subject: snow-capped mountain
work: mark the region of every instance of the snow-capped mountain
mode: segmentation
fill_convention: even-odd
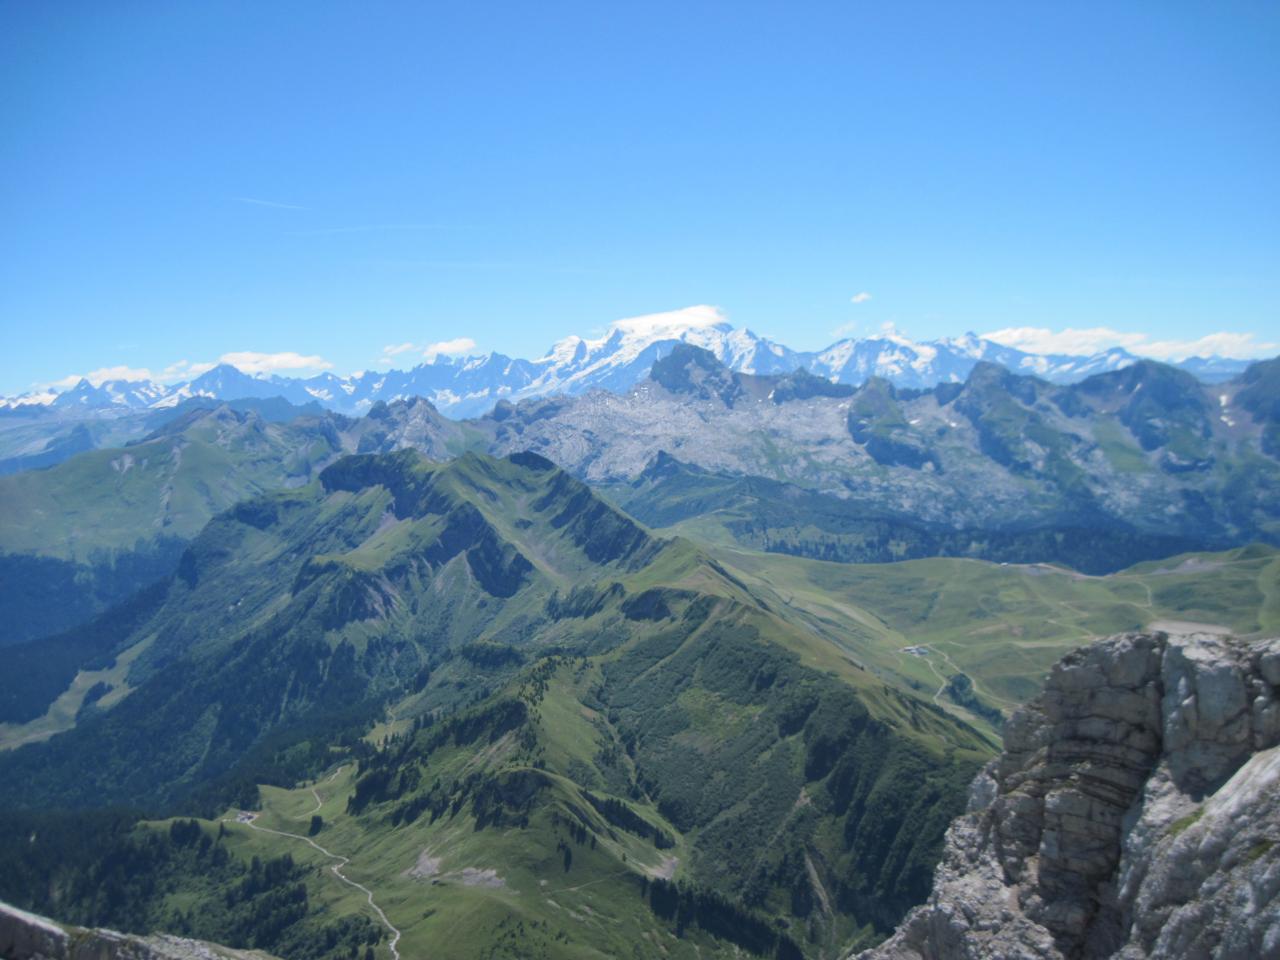
[[[107,380],[96,386],[82,377],[77,384],[64,392],[53,395],[45,402],[56,410],[144,409],[163,399],[170,391],[165,387],[148,380],[135,381],[119,380]],[[6,405],[14,405],[25,398],[14,398],[14,402],[6,400]]]
[[[279,396],[294,403],[303,404],[316,399],[307,389],[304,380],[279,376],[257,377],[243,372],[231,365],[223,363],[215,366],[187,383],[177,385],[168,390],[162,398],[151,406],[160,407],[172,406],[190,398],[205,397],[226,401]],[[322,380],[329,375],[322,375],[313,379]],[[336,382],[341,378],[332,377]]]
[[[645,378],[653,364],[680,343],[702,347],[735,372],[781,375],[801,368],[832,381],[857,385],[876,375],[901,387],[926,388],[941,382],[962,382],[979,361],[994,362],[1020,374],[1031,374],[1056,383],[1067,383],[1130,365],[1139,358],[1119,348],[1088,356],[1032,354],[973,335],[916,342],[892,330],[872,337],[841,340],[818,352],[800,352],[730,324],[715,307],[700,306],[613,322],[599,339],[567,336],[536,360],[517,359],[496,353],[465,357],[439,357],[408,370],[367,371],[343,378],[329,373],[307,378],[251,375],[222,363],[186,383],[163,385],[147,381],[107,381],[95,387],[85,379],[64,393],[29,394],[0,401],[0,408],[40,404],[59,410],[114,411],[170,406],[196,396],[227,400],[280,397],[298,404],[317,402],[340,413],[363,414],[376,402],[421,395],[452,418],[484,414],[498,402],[558,394],[579,394],[596,388],[622,393]],[[1248,362],[1215,357],[1190,359],[1178,365],[1206,380],[1224,380],[1242,371]]]

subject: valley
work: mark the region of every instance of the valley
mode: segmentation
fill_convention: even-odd
[[[73,730],[0,757],[0,793],[8,811],[121,803],[171,806],[181,811],[257,809],[260,784],[331,775],[334,750],[348,758],[351,842],[322,845],[352,862],[341,873],[363,887],[410,942],[416,929],[396,906],[407,872],[429,846],[451,871],[484,881],[446,894],[457,905],[439,919],[452,930],[489,930],[495,910],[489,872],[521,889],[563,861],[555,904],[568,911],[622,899],[631,914],[657,903],[658,919],[625,931],[630,940],[658,926],[702,924],[712,937],[791,944],[756,915],[789,910],[809,941],[832,944],[882,928],[924,890],[930,861],[963,782],[993,748],[979,730],[887,683],[751,589],[732,570],[688,541],[655,539],[551,464],[531,454],[500,460],[469,454],[442,466],[409,452],[344,459],[322,472],[318,483],[249,501],[217,519],[193,542],[169,588],[137,613],[130,632],[90,631],[110,644],[98,658],[154,637],[130,668],[128,696],[79,715]],[[925,780],[910,809],[929,830],[886,829],[885,814],[905,775]],[[264,815],[253,843],[297,842],[287,824]],[[401,852],[366,875],[359,859],[385,842]],[[371,722],[393,719],[380,750],[361,739]],[[574,935],[605,956],[615,933]],[[550,925],[554,907],[542,905],[524,920]],[[305,864],[307,853],[271,847],[272,855]],[[151,908],[170,918],[175,907],[162,898]],[[310,810],[317,797],[308,788],[296,794]],[[88,771],[85,755],[111,758]],[[674,869],[685,887],[663,886]],[[449,867],[455,843],[466,856]]]
[[[0,831],[0,960],[1280,960],[1280,112],[1280,3],[950,4],[101,2],[0,3]]]
[[[832,958],[877,945],[928,894],[948,823],[964,811],[966,788],[1063,657],[1104,637],[1146,629],[1261,638],[1280,630],[1280,550],[1275,543],[1272,365],[1207,390],[1171,368],[1143,364],[1062,386],[977,364],[966,383],[910,392],[873,379],[856,388],[795,373],[735,373],[708,352],[678,345],[628,392],[524,401],[466,421],[448,420],[422,398],[377,405],[361,418],[284,406],[192,405],[124,447],[79,452],[52,466],[1,476],[0,549],[15,575],[4,595],[10,632],[0,656],[0,852],[11,864],[0,899],[77,924],[174,933],[298,960],[616,956]],[[1147,391],[1167,393],[1159,409],[1135,401]]]
[[[1245,374],[1210,388],[1175,368],[1144,362],[1061,387],[978,362],[966,382],[904,393],[874,377],[856,389],[800,373],[771,376],[738,374],[701,349],[679,343],[630,391],[500,404],[483,418],[451,421],[420,397],[378,404],[360,419],[259,400],[175,408],[158,427],[155,412],[137,415],[152,431],[126,447],[81,452],[47,469],[0,476],[0,570],[15,587],[0,598],[0,645],[19,642],[74,627],[172,572],[185,545],[214,514],[257,492],[305,484],[340,456],[412,448],[440,461],[470,451],[502,456],[532,449],[585,481],[642,522],[699,540],[840,562],[869,563],[938,556],[970,557],[1010,563],[1057,562],[1093,575],[1176,554],[1280,541],[1280,473],[1271,436],[1280,417],[1277,360],[1253,364]]]

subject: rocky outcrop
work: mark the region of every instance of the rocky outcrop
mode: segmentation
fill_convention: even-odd
[[[1121,960],[1185,957],[1246,960],[1280,954],[1280,639],[1246,642],[1225,636],[1124,634],[1081,648],[1056,665],[1041,696],[1013,715],[1005,730],[1005,750],[973,783],[968,812],[951,825],[929,900],[910,914],[893,937],[858,960],[977,960],[981,958],[1117,958]]]
[[[0,902],[0,956],[8,960],[272,960],[268,955],[257,951],[242,951],[204,942],[165,935],[141,937],[103,929],[87,929],[61,924]]]

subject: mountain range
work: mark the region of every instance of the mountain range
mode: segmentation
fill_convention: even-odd
[[[197,937],[296,959],[622,956],[832,958],[877,943],[927,894],[947,823],[964,810],[965,786],[995,750],[993,731],[1081,634],[1143,626],[1169,617],[1221,619],[1242,632],[1276,625],[1268,596],[1280,555],[1264,546],[1157,562],[1110,577],[1080,577],[1067,570],[936,559],[878,566],[828,564],[656,536],[538,454],[463,454],[444,464],[404,451],[340,457],[304,485],[246,498],[210,521],[184,548],[174,573],[101,617],[61,635],[0,650],[0,889],[0,898],[74,923]]]
[[[6,463],[0,506],[0,899],[79,925],[184,935],[298,960],[512,957],[837,958],[879,943],[928,893],[948,823],[965,809],[965,788],[1017,718],[1056,660],[1085,638],[1194,622],[1243,635],[1277,629],[1280,524],[1280,360],[1264,361],[1212,386],[1175,367],[1144,360],[1064,385],[979,360],[962,381],[903,388],[875,375],[855,386],[796,370],[747,374],[700,345],[676,342],[629,388],[500,401],[484,416],[451,420],[421,396],[375,402],[359,417],[281,398],[188,398],[87,420],[11,412],[2,429],[31,441],[50,425],[71,431]],[[1088,843],[1072,835],[1068,860]]]
[[[438,461],[470,451],[502,456],[532,451],[561,466],[643,521],[709,541],[844,562],[878,562],[939,555],[1060,563],[1094,574],[1181,551],[1225,548],[1254,541],[1280,543],[1280,360],[1256,363],[1235,379],[1209,387],[1184,371],[1147,360],[1063,386],[980,362],[963,382],[909,390],[875,377],[856,388],[798,371],[777,376],[736,373],[704,349],[680,343],[626,394],[602,392],[500,403],[488,415],[463,421],[448,419],[421,397],[378,404],[359,419],[283,401],[190,399],[177,406],[110,418],[114,430],[140,433],[119,447],[78,452],[67,441],[36,456],[63,459],[52,466],[0,475],[0,566],[12,588],[0,597],[1,645],[71,627],[171,570],[183,548],[208,520],[247,495],[307,483],[341,455],[417,450]]]
[[[1220,617],[1241,631],[1275,625],[1266,595],[1280,556],[1264,546],[1147,565],[1113,577],[1079,577],[1066,570],[939,559],[868,567],[725,549],[651,532],[547,459],[527,451],[499,458],[467,451],[444,463],[404,450],[338,457],[301,485],[249,496],[215,516],[184,546],[174,572],[95,621],[0,653],[0,898],[76,923],[184,934],[297,959],[646,956],[715,957],[831,958],[878,941],[926,894],[947,823],[964,809],[964,787],[994,751],[994,729],[1081,633],[1143,626],[1164,617]],[[260,420],[218,409],[177,430],[207,429],[206,444],[252,448]]]
[[[249,499],[212,521],[184,552],[175,576],[116,613],[56,642],[71,668],[110,672],[65,733],[0,755],[0,806],[9,812],[122,804],[224,817],[228,806],[260,808],[259,785],[324,774],[317,796],[341,790],[370,884],[399,888],[387,912],[420,957],[447,935],[465,942],[494,936],[491,915],[511,898],[536,939],[561,906],[593,902],[576,891],[593,887],[616,921],[573,936],[596,955],[613,955],[628,938],[676,925],[679,899],[692,897],[685,925],[719,936],[713,955],[733,955],[735,946],[800,958],[797,938],[823,944],[823,953],[887,928],[925,893],[944,827],[991,742],[970,724],[887,679],[834,638],[687,540],[657,538],[549,462],[529,453],[500,459],[470,453],[443,465],[403,452],[340,459],[305,487]],[[29,888],[47,909],[89,920],[95,905],[76,902],[57,876],[35,884],[25,870],[52,866],[29,852],[4,851],[11,870],[0,889]],[[391,748],[376,752],[360,744],[369,724],[398,715]],[[10,715],[33,687],[20,670],[4,670],[3,699]],[[794,917],[792,933],[758,918],[779,912]],[[446,889],[424,915],[422,896],[441,880]],[[690,885],[664,887],[678,865]],[[383,865],[367,872],[380,843]],[[341,822],[341,805],[323,816]]]
[[[872,337],[839,340],[821,351],[798,351],[725,322],[719,312],[709,307],[694,308],[615,322],[596,340],[573,335],[557,342],[545,356],[532,361],[498,354],[458,357],[440,355],[409,370],[367,371],[342,377],[327,372],[313,377],[253,376],[222,363],[188,381],[174,384],[139,381],[109,380],[96,385],[84,379],[61,393],[46,391],[3,399],[0,409],[43,408],[66,416],[170,406],[194,397],[233,400],[279,396],[297,404],[314,402],[347,415],[365,413],[374,403],[422,395],[444,414],[460,418],[484,414],[499,402],[562,394],[575,396],[598,388],[621,394],[646,378],[654,362],[682,343],[706,349],[734,372],[763,375],[784,374],[802,369],[831,382],[858,385],[876,376],[898,387],[921,388],[965,380],[978,362],[997,363],[1015,373],[1033,375],[1054,383],[1074,383],[1096,373],[1118,370],[1140,359],[1120,347],[1090,355],[1045,355],[1025,352],[969,333],[959,337],[916,342],[891,330]],[[1216,358],[1190,358],[1175,364],[1209,383],[1229,379],[1243,371],[1248,361]]]

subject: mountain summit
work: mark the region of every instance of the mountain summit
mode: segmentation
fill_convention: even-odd
[[[876,376],[896,386],[919,389],[966,379],[976,364],[985,361],[1056,383],[1069,383],[1134,364],[1139,358],[1119,347],[1088,356],[1032,354],[968,333],[960,337],[916,342],[892,329],[870,337],[842,339],[820,351],[800,352],[729,323],[719,308],[703,305],[616,321],[596,340],[573,335],[558,341],[545,355],[532,361],[499,354],[460,357],[437,355],[409,370],[368,371],[341,378],[329,372],[308,378],[250,375],[222,363],[189,382],[166,386],[148,381],[108,381],[95,386],[84,380],[64,394],[40,393],[0,400],[0,408],[52,405],[81,411],[134,409],[172,405],[194,396],[225,400],[279,396],[295,403],[317,402],[344,414],[364,413],[376,402],[422,395],[450,417],[482,416],[498,402],[561,394],[578,395],[596,388],[623,393],[647,377],[654,364],[681,343],[706,350],[733,372],[762,375],[783,374],[803,369],[830,382],[859,385]],[[1244,370],[1248,362],[1216,358],[1191,358],[1177,365],[1208,381],[1226,380]]]

